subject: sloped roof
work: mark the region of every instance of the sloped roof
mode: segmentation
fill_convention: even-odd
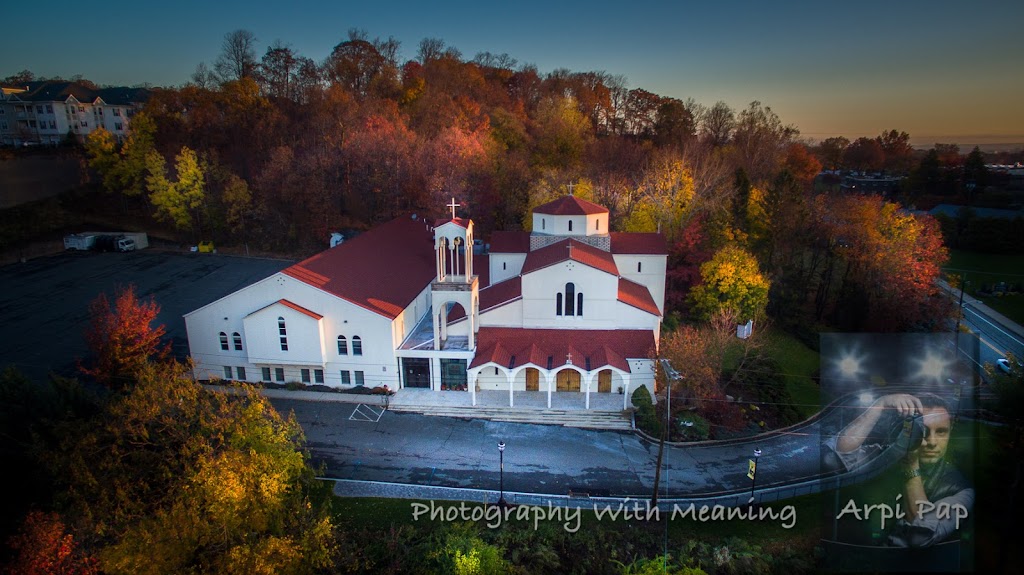
[[[522,289],[521,276],[516,276],[479,291],[479,306],[481,312],[522,298]]]
[[[533,212],[536,213],[552,215],[581,215],[604,214],[608,214],[608,209],[600,205],[571,195],[568,195],[534,208]]]
[[[610,235],[612,253],[621,254],[667,255],[668,251],[666,242],[664,236],[658,233],[616,232],[611,232]]]
[[[93,89],[75,82],[36,81],[27,83],[28,91],[17,94],[18,98],[24,101],[41,102],[62,102],[72,95],[78,102],[91,103],[100,97],[107,105],[125,105],[144,102],[149,96],[149,90],[144,88],[117,87],[97,89]]]
[[[282,273],[393,320],[421,293],[434,277],[435,267],[432,230],[421,220],[414,220],[408,217],[399,217],[359,235],[352,239],[287,268]]]
[[[530,233],[525,231],[496,231],[492,233],[490,240],[490,253],[526,253],[530,251]]]
[[[629,305],[657,316],[662,316],[647,287],[643,285],[621,277],[620,276],[618,286],[618,300]]]
[[[305,308],[286,299],[281,299],[254,311],[247,315],[251,316],[263,311],[278,304],[283,305],[310,317],[316,320],[323,319],[322,315]]]
[[[521,274],[525,275],[529,273],[570,259],[583,264],[617,276],[619,275],[617,267],[611,254],[602,250],[581,242],[571,239],[566,239],[528,253]]]
[[[434,226],[439,227],[443,225],[448,223],[452,223],[460,227],[464,228],[468,228],[468,224],[472,220],[460,218],[442,218],[434,221]]]
[[[585,370],[588,358],[591,371],[610,366],[629,372],[628,358],[647,358],[654,352],[655,344],[653,332],[649,330],[588,330],[532,329],[489,327],[481,327],[477,335],[477,351],[470,368],[493,362],[509,369],[530,364],[547,370],[550,357],[552,369],[565,365],[570,352],[574,365]]]

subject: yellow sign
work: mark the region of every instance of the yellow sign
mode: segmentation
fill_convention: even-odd
[[[755,475],[756,469],[756,462],[752,458],[749,462],[747,477],[753,480]]]

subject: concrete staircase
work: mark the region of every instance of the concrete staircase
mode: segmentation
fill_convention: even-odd
[[[407,412],[433,416],[453,417],[468,419],[484,419],[507,422],[554,425],[577,428],[630,431],[632,428],[630,415],[619,411],[543,409],[473,406],[435,406],[391,405],[388,409],[394,412]]]

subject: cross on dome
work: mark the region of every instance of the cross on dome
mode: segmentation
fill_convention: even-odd
[[[451,202],[452,203],[445,205],[450,208],[452,213],[452,219],[456,219],[456,208],[460,206],[460,204],[456,203],[454,199],[454,197],[452,197]]]

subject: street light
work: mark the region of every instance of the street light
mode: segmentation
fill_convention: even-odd
[[[505,500],[503,492],[503,454],[505,447],[505,443],[501,440],[497,445],[499,452],[500,464],[499,468],[500,494],[497,504],[500,507],[506,507],[507,503]]]
[[[747,504],[752,504],[754,501],[754,492],[756,484],[756,477],[757,463],[758,459],[762,453],[760,449],[756,448],[753,453],[754,457],[753,465],[750,471],[750,476],[752,481],[751,490],[751,494]]]

